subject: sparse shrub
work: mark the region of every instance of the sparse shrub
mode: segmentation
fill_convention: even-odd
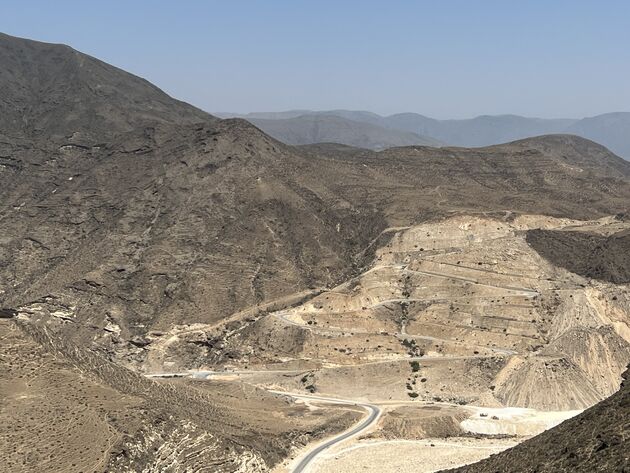
[[[415,340],[413,339],[404,339],[402,342],[403,346],[404,346],[407,348],[413,348],[416,344]]]

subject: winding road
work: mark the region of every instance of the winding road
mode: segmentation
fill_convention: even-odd
[[[376,424],[382,413],[382,409],[376,405],[352,400],[308,395],[275,390],[268,390],[268,392],[289,397],[300,400],[330,404],[354,406],[363,408],[367,412],[367,416],[352,428],[330,438],[306,453],[295,466],[291,468],[290,473],[304,473],[318,455],[332,447],[353,437],[367,430]],[[190,372],[184,372],[180,373],[155,373],[144,376],[154,378],[177,377],[187,376],[198,377]],[[220,372],[203,371],[203,375],[209,375]]]
[[[316,457],[326,450],[344,441],[360,434],[376,424],[382,412],[381,408],[376,405],[349,400],[333,398],[314,396],[271,390],[270,392],[291,397],[297,399],[320,402],[331,404],[336,404],[356,406],[365,409],[368,415],[352,428],[333,437],[320,444],[308,452],[290,471],[292,473],[303,473],[312,464]]]

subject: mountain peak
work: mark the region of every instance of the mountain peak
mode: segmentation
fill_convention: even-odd
[[[128,131],[137,127],[157,123],[186,123],[215,119],[212,116],[190,105],[174,99],[147,81],[78,51],[66,45],[46,43],[1,34],[0,39],[0,82],[4,85],[0,105],[4,111],[0,121],[2,131],[13,136],[31,136],[44,132],[48,136],[68,136],[77,132],[89,135],[99,136]]]

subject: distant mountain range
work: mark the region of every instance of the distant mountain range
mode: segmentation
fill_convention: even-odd
[[[439,146],[444,145],[440,141],[420,135],[410,131],[389,128],[366,122],[357,121],[334,115],[320,114],[309,114],[290,118],[277,119],[255,118],[247,119],[252,123],[273,137],[285,143],[293,145],[300,145],[327,142],[343,144],[356,147],[378,150],[400,146],[422,145],[431,146]]]
[[[402,113],[386,116],[364,111],[335,110],[325,111],[294,110],[283,112],[259,112],[242,115],[227,113],[218,113],[219,117],[238,117],[246,119],[277,139],[292,144],[310,144],[320,142],[332,142],[373,149],[417,144],[434,146],[445,145],[471,147],[482,147],[545,134],[573,134],[599,142],[621,157],[630,159],[630,112],[609,113],[582,119],[545,119],[524,117],[515,115],[480,116],[471,119],[449,120],[438,120],[415,113]]]

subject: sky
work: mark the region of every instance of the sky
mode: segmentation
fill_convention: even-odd
[[[12,35],[68,45],[145,78],[173,96],[211,112],[279,111],[293,109],[337,109],[368,110],[378,113],[416,112],[436,118],[465,118],[486,114],[515,114],[548,118],[590,116],[613,111],[630,111],[630,0],[501,0],[380,1],[362,0],[272,0],[142,1],[0,0],[0,31]]]

